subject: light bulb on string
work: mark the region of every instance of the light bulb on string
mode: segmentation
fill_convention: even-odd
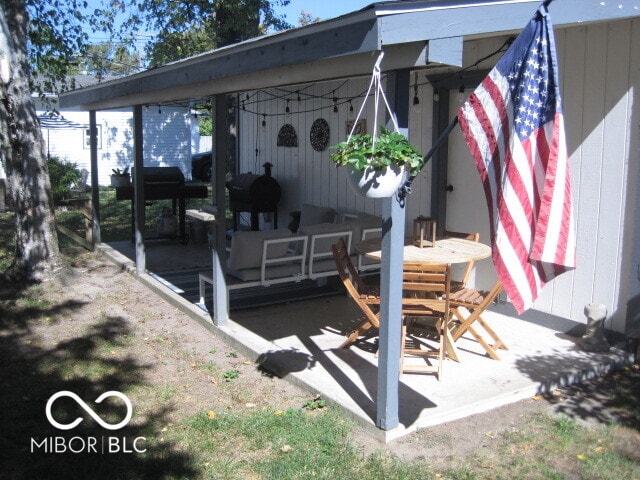
[[[435,102],[439,102],[440,98],[439,90],[437,86],[434,87],[433,96],[433,101]]]
[[[414,112],[419,112],[420,110],[420,101],[418,95],[418,75],[416,71],[414,79],[414,94],[413,101],[412,103]]]
[[[336,117],[337,117],[338,113],[338,106],[337,101],[338,103],[338,98],[334,96],[333,99],[334,106],[333,107],[333,116]]]
[[[266,132],[266,114],[263,114],[263,119],[261,125],[263,133],[265,130]]]
[[[349,101],[349,118],[353,118],[354,114],[354,109],[351,98]]]
[[[462,103],[465,99],[465,86],[463,82],[461,75],[460,77],[460,86],[458,90],[457,99],[459,103]]]
[[[285,112],[287,115],[290,114],[289,99],[286,100],[286,105]]]

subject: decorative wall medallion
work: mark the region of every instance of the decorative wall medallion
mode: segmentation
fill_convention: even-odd
[[[328,123],[324,118],[319,118],[314,121],[311,128],[310,133],[310,141],[312,146],[314,150],[319,151],[324,151],[327,147],[330,137],[330,128]]]
[[[348,136],[351,132],[353,128],[353,134],[367,134],[366,125],[366,119],[360,119],[358,120],[347,120],[345,123],[345,132]],[[354,127],[355,124],[355,129]]]
[[[292,125],[288,124],[284,124],[279,131],[277,139],[277,146],[292,147],[298,147],[298,141],[297,134],[295,129]]]

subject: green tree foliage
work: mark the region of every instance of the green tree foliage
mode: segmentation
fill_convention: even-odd
[[[290,0],[197,0],[178,2],[171,0],[109,0],[111,11],[118,9],[129,16],[121,25],[120,34],[122,38],[142,30],[155,32],[154,39],[147,44],[146,51],[151,67],[188,57],[222,46],[241,41],[263,34],[270,30],[281,30],[292,26],[274,12],[274,6],[288,6]]]
[[[132,53],[123,45],[116,45],[110,42],[89,46],[85,55],[79,62],[79,73],[84,73],[95,76],[99,80],[109,76],[113,76],[117,77],[131,74],[140,70],[142,65],[141,56],[139,52]]]

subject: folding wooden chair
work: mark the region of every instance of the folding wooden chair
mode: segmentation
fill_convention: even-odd
[[[358,325],[353,331],[348,334],[347,338],[341,345],[341,347],[348,347],[352,344],[369,329],[373,327],[379,328],[379,320],[380,298],[379,289],[368,286],[362,281],[350,259],[347,245],[343,237],[338,242],[332,245],[333,256],[336,263],[338,273],[348,293],[365,315],[365,320]]]
[[[405,263],[403,267],[403,288],[402,311],[404,319],[402,326],[401,349],[401,373],[437,373],[438,379],[442,379],[442,366],[447,354],[447,336],[449,332],[450,303],[449,299],[450,289],[450,265],[426,265],[418,263],[413,264]],[[438,344],[437,348],[430,348],[412,334],[412,340],[417,344],[413,349],[406,346],[409,325],[417,317],[428,317],[433,319]],[[410,365],[404,362],[406,356],[417,357],[435,357],[436,361],[432,364]]]
[[[451,280],[451,290],[454,291],[465,288],[468,280],[474,267],[474,260],[472,260],[467,264],[467,268],[461,280]],[[472,233],[468,233],[452,231],[445,229],[443,233],[443,238],[458,238],[478,242],[480,236],[479,232]]]
[[[490,291],[481,291],[465,288],[454,291],[449,295],[450,301],[450,307],[453,315],[459,324],[452,332],[453,340],[457,341],[465,332],[469,331],[492,359],[501,360],[496,350],[501,349],[508,350],[508,348],[500,338],[490,327],[482,317],[482,315],[488,307],[503,290],[502,283],[498,280],[491,289]],[[487,334],[496,342],[492,345],[487,342],[477,330],[477,326],[482,327]],[[468,311],[469,314],[465,316],[464,310]]]

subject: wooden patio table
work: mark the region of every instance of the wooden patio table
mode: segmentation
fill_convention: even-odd
[[[403,262],[408,263],[428,265],[441,265],[459,263],[466,263],[472,260],[480,260],[491,256],[491,247],[481,243],[459,238],[445,238],[436,240],[435,247],[431,247],[431,242],[426,242],[428,246],[421,248],[413,244],[413,238],[406,238],[403,250]],[[380,261],[382,257],[381,248],[381,238],[376,238],[359,242],[355,246],[356,252],[372,259]],[[459,362],[453,339],[449,330],[446,331],[445,346],[449,358]]]

